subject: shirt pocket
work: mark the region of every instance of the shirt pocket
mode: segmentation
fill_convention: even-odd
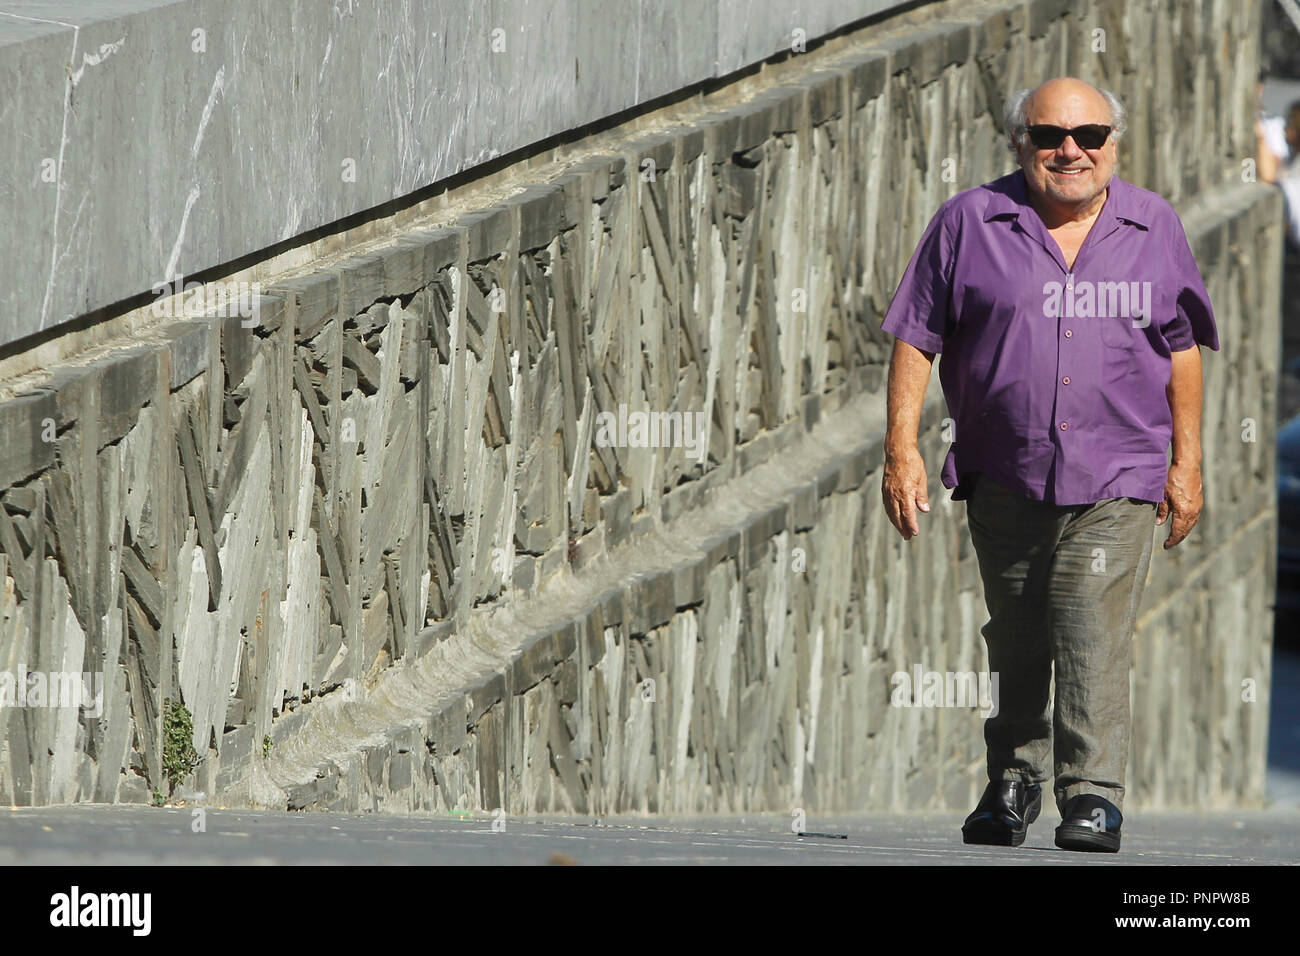
[[[1143,329],[1134,326],[1135,319],[1125,316],[1114,316],[1112,317],[1101,317],[1096,320],[1101,324],[1101,338],[1106,347],[1127,351],[1131,351],[1136,348],[1139,338],[1144,336]]]

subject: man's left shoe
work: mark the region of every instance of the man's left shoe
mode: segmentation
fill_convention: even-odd
[[[1016,780],[1004,781],[998,780],[988,784],[975,810],[967,817],[962,829],[964,843],[1019,847],[1025,839],[1028,826],[1038,817],[1041,807],[1041,786]]]
[[[1121,837],[1122,814],[1111,802],[1096,794],[1084,793],[1073,798],[1066,804],[1061,825],[1055,830],[1055,845],[1063,849],[1097,852],[1119,852]]]

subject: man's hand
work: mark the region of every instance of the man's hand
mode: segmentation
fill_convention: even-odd
[[[886,454],[882,491],[886,512],[891,522],[906,541],[919,534],[920,529],[916,509],[928,513],[930,509],[927,488],[927,475],[923,459],[916,447],[908,447],[899,452]]]
[[[1202,482],[1199,464],[1174,462],[1169,469],[1164,500],[1158,504],[1156,525],[1162,525],[1171,512],[1173,516],[1170,533],[1162,547],[1167,550],[1179,544],[1187,535],[1198,520],[1203,506]]]
[[[886,512],[891,522],[906,541],[920,531],[916,510],[929,511],[926,469],[916,443],[926,388],[931,377],[935,353],[922,350],[901,339],[895,340],[888,381],[888,425],[884,442],[885,460],[882,491]]]

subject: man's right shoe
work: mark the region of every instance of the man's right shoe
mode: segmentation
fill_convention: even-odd
[[[1064,809],[1062,824],[1056,829],[1055,838],[1056,846],[1063,849],[1098,852],[1119,852],[1121,842],[1122,814],[1114,804],[1097,794],[1082,793],[1069,800]]]
[[[1028,827],[1039,815],[1041,808],[1041,786],[1016,780],[990,782],[975,809],[967,818],[962,828],[964,843],[969,844],[1008,846],[1019,846],[1024,842]]]

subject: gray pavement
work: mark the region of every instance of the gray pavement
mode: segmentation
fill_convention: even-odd
[[[289,864],[541,864],[564,862],[591,865],[721,864],[788,865],[999,865],[1300,864],[1300,811],[1280,810],[1219,812],[1210,814],[1138,813],[1125,822],[1124,847],[1118,855],[1063,852],[1053,846],[1054,813],[1039,817],[1022,848],[967,847],[960,842],[960,813],[875,814],[806,819],[807,830],[847,836],[845,840],[792,834],[789,817],[777,814],[702,818],[505,818],[503,832],[495,832],[491,815],[422,817],[207,810],[199,817],[192,808],[100,807],[22,808],[0,811],[0,864],[88,865]]]
[[[1054,813],[1051,808],[1031,828],[1026,844],[1016,849],[964,846],[959,832],[964,813],[862,814],[807,818],[806,830],[846,837],[799,837],[790,831],[790,817],[779,814],[716,817],[506,818],[504,832],[495,831],[489,814],[405,817],[367,814],[318,814],[180,807],[157,808],[92,806],[0,809],[0,865],[342,865],[357,864],[542,865],[557,861],[584,865],[729,864],[752,865],[1177,865],[1300,864],[1300,651],[1280,646],[1275,654],[1267,790],[1270,809],[1204,813],[1136,812],[1125,821],[1123,850],[1117,855],[1065,852],[1053,846]]]

